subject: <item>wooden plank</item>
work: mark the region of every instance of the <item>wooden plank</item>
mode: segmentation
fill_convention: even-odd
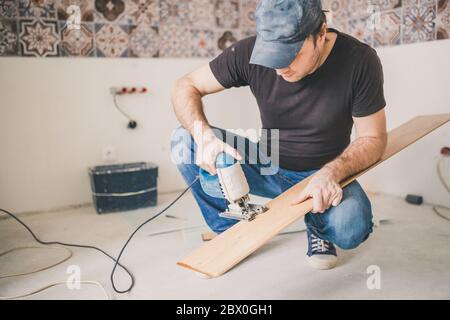
[[[216,237],[218,235],[214,232],[212,231],[208,231],[203,233],[202,234],[202,240],[205,241],[209,241]]]
[[[309,177],[267,203],[269,210],[252,221],[241,221],[221,234],[201,246],[184,259],[176,263],[188,269],[199,272],[209,277],[217,277],[226,272],[263,245],[289,225],[302,217],[312,209],[312,202],[311,198],[295,206],[289,204],[303,189],[307,184],[311,177]],[[368,168],[340,183],[344,187],[366,172],[405,148],[450,120],[450,114],[431,115],[419,116],[409,121],[388,133],[388,143],[385,151],[381,159]]]

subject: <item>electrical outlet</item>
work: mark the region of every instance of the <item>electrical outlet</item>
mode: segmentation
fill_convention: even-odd
[[[106,146],[108,147],[104,147],[102,153],[102,158],[103,162],[108,162],[110,163],[116,161],[116,153],[115,148],[111,146]]]
[[[111,94],[115,95],[134,94],[138,93],[143,94],[148,92],[148,89],[145,87],[129,87],[123,86],[125,87],[111,87],[110,90]]]

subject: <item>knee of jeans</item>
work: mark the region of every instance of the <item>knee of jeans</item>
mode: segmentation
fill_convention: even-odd
[[[170,146],[171,152],[171,157],[173,162],[178,166],[190,164],[195,164],[194,145],[194,141],[190,133],[186,129],[179,125],[172,133]]]
[[[357,247],[366,240],[372,231],[372,212],[370,202],[365,196],[361,198],[352,198],[346,199],[339,205],[340,209],[335,215],[335,219],[334,224],[335,228],[334,232],[335,236],[334,243],[339,247],[346,250],[353,249]]]

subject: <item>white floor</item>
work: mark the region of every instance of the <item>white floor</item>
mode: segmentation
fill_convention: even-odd
[[[73,249],[75,255],[63,264],[36,274],[20,277],[0,279],[0,297],[28,292],[55,281],[66,281],[68,265],[80,266],[82,280],[96,280],[104,285],[113,299],[337,299],[389,299],[393,298],[418,299],[450,299],[450,223],[435,214],[429,206],[412,206],[398,198],[378,195],[372,197],[374,211],[378,218],[386,218],[367,241],[357,249],[349,251],[339,251],[340,264],[337,268],[327,271],[312,270],[305,262],[306,236],[304,232],[280,235],[228,273],[217,279],[202,279],[190,271],[178,267],[175,263],[201,244],[200,233],[205,228],[198,209],[190,193],[166,213],[182,219],[160,217],[142,229],[130,244],[121,262],[131,269],[136,279],[135,287],[130,294],[114,294],[109,279],[112,262],[98,253],[87,249]],[[160,195],[159,207],[115,214],[97,215],[91,207],[55,213],[45,213],[21,216],[41,239],[96,245],[116,256],[123,243],[135,227],[170,202],[177,194]],[[64,255],[63,251],[44,249],[34,250],[28,249],[0,257],[0,275],[30,270],[50,264]],[[11,219],[0,219],[0,253],[17,246],[35,245],[31,237],[21,226]],[[104,297],[98,287],[83,285],[80,290],[70,290],[64,286],[55,287],[33,296],[34,299],[100,299]],[[372,291],[367,288],[367,268],[372,265],[379,266],[381,273],[381,289]],[[117,272],[118,288],[126,288],[129,280],[123,272]],[[153,234],[184,227],[190,230]]]

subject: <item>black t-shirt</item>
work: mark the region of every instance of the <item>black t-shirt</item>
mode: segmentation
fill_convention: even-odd
[[[263,129],[279,129],[279,151],[281,168],[299,171],[319,168],[339,155],[349,144],[353,121],[352,117],[365,117],[378,111],[386,105],[383,90],[383,73],[381,63],[374,49],[352,37],[333,29],[328,30],[337,33],[335,44],[326,60],[316,71],[297,82],[291,83],[287,82],[272,69],[249,63],[256,37],[249,37],[238,42],[226,49],[209,64],[214,76],[224,88],[249,86],[259,105]]]

